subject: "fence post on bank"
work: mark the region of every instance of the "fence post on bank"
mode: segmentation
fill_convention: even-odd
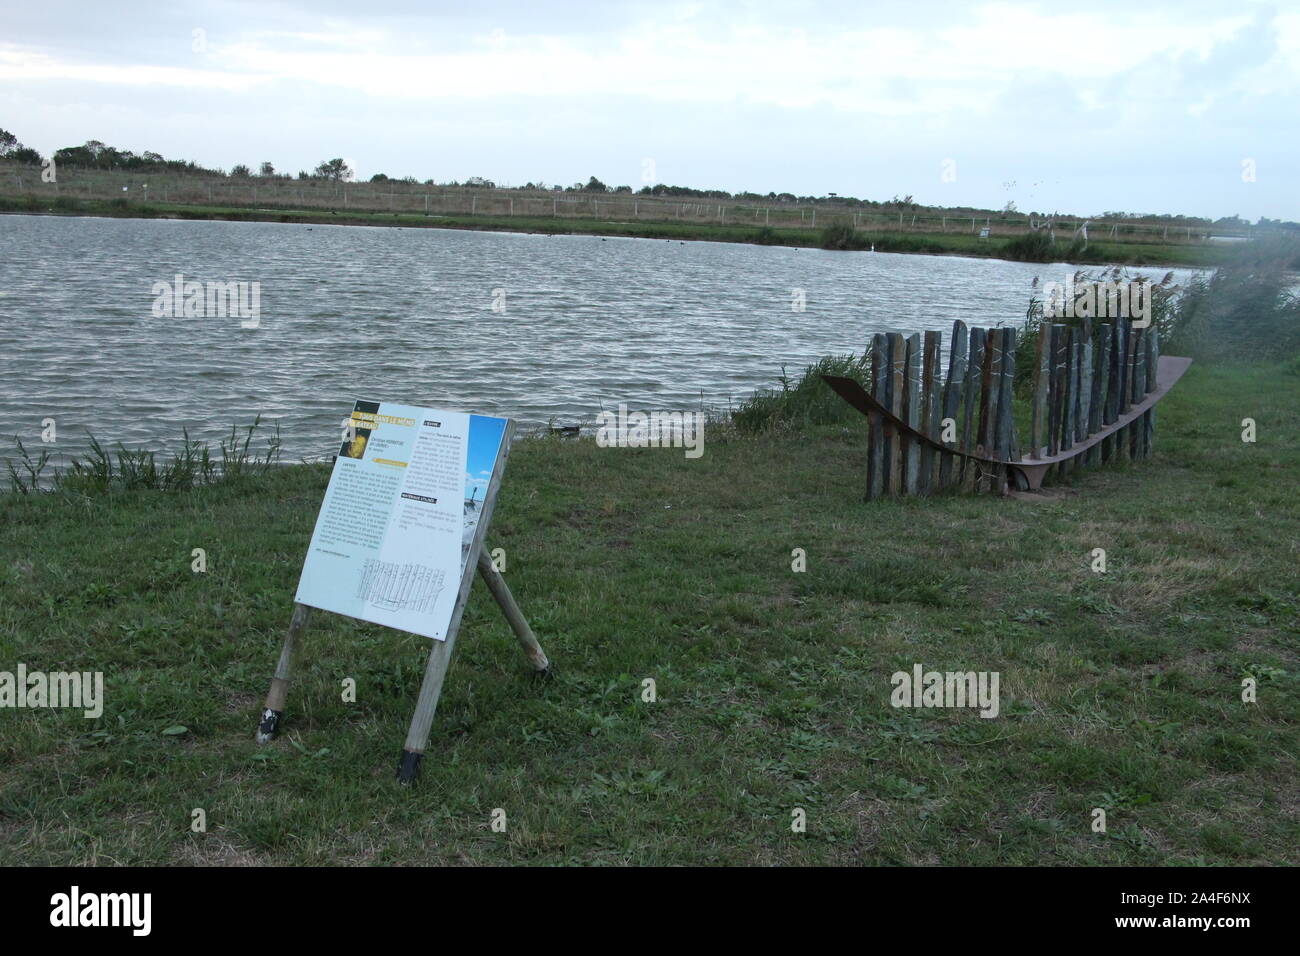
[[[944,385],[943,407],[942,412],[943,419],[952,421],[953,433],[957,439],[952,443],[955,447],[960,447],[961,436],[957,429],[959,405],[964,388],[968,355],[968,329],[964,322],[959,319],[954,321],[950,350],[948,372]],[[950,454],[943,454],[940,461],[939,488],[947,488],[952,484],[954,457]]]
[[[890,411],[899,420],[905,419],[905,395],[906,345],[902,333],[888,333],[890,370],[889,385]],[[889,446],[889,490],[891,494],[900,494],[904,493],[903,474],[904,450],[904,437],[896,430]]]
[[[977,452],[982,456],[993,457],[996,428],[996,416],[1001,366],[999,329],[989,329],[986,337],[981,375],[981,397],[977,446]],[[975,491],[986,490],[992,487],[991,475],[977,474]]]
[[[887,488],[885,481],[885,470],[889,455],[883,421],[877,416],[872,416],[869,425],[869,452],[867,498],[873,500],[881,497]],[[871,351],[871,381],[872,397],[884,407],[889,407],[888,392],[889,367],[885,334],[878,333],[872,336]]]
[[[918,332],[906,338],[904,422],[911,428],[917,430],[921,429],[920,384],[922,360],[922,337]],[[904,490],[908,495],[918,494],[919,482],[920,448],[918,442],[910,437],[905,438],[904,473]]]
[[[927,329],[924,333],[923,345],[922,374],[920,382],[920,402],[919,429],[932,437],[936,437],[934,424],[937,420],[938,406],[938,384],[937,379],[941,333]],[[932,490],[935,461],[934,449],[928,444],[919,448],[919,468],[917,488],[919,494],[926,495]]]
[[[962,447],[967,454],[974,454],[979,442],[980,426],[979,410],[982,404],[983,384],[983,370],[986,347],[987,329],[976,327],[970,330],[969,360],[967,365],[962,428]],[[963,457],[960,468],[959,484],[965,486],[968,470],[968,461]],[[970,468],[973,482],[975,469]]]
[[[1050,384],[1051,330],[1052,326],[1045,322],[1040,323],[1033,376],[1033,394],[1031,410],[1031,427],[1029,457],[1039,458],[1045,449],[1044,432],[1048,410],[1048,393]]]

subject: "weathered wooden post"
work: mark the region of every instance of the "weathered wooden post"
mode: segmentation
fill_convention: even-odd
[[[1159,363],[1159,335],[1157,327],[1151,326],[1146,337],[1147,346],[1146,357],[1147,363],[1146,382],[1148,394],[1157,387],[1157,374]],[[1149,456],[1153,451],[1156,422],[1156,410],[1154,406],[1143,415],[1144,445],[1145,453]]]
[[[298,640],[307,627],[312,609],[304,604],[295,603],[291,621],[283,643],[281,652],[261,716],[256,736],[258,743],[267,743],[275,736],[284,713],[294,657],[297,649]]]
[[[1134,404],[1140,403],[1146,395],[1146,378],[1148,339],[1147,330],[1137,330],[1135,341],[1133,363],[1133,378],[1131,398]],[[1133,460],[1139,460],[1145,457],[1145,427],[1143,421],[1140,419],[1129,426],[1131,456]]]
[[[887,486],[885,472],[888,453],[884,423],[878,415],[872,415],[869,422],[868,482],[867,499],[871,501],[882,496]],[[872,396],[883,406],[888,408],[888,381],[889,375],[887,341],[883,334],[877,333],[872,337],[871,350]]]
[[[1089,434],[1088,425],[1091,414],[1091,406],[1093,358],[1092,325],[1090,319],[1084,318],[1080,325],[1079,358],[1079,379],[1078,402],[1076,417],[1075,439],[1077,443],[1085,440]],[[1077,464],[1082,465],[1084,460],[1080,459]]]
[[[937,441],[937,424],[939,415],[938,370],[941,333],[927,330],[924,334],[922,378],[920,384],[920,429]],[[919,471],[916,491],[924,496],[932,491],[935,463],[935,451],[930,445],[923,445],[919,450]]]
[[[997,412],[1000,390],[1001,366],[1001,335],[999,329],[988,329],[985,344],[983,366],[981,370],[981,398],[977,450],[980,455],[987,457],[996,457]],[[995,483],[993,474],[983,474],[976,477],[975,491],[991,490]]]
[[[967,364],[963,403],[962,438],[962,450],[969,454],[974,453],[979,439],[980,408],[982,403],[983,374],[986,346],[987,330],[981,327],[975,327],[970,330],[969,360]],[[967,459],[963,458],[960,467],[959,484],[965,486],[968,472]],[[970,471],[973,477],[975,469],[971,467]]]
[[[1114,324],[1107,359],[1107,383],[1104,417],[1105,424],[1110,425],[1116,422],[1121,411],[1121,403],[1119,399],[1122,376],[1122,362],[1124,331],[1124,323],[1122,319]],[[1109,463],[1117,459],[1116,436],[1109,433],[1102,443],[1102,463]]]
[[[1051,329],[1051,346],[1052,352],[1048,436],[1048,448],[1049,456],[1058,454],[1061,450],[1061,435],[1064,415],[1066,383],[1068,379],[1067,347],[1068,343],[1067,327],[1062,324],[1052,324]]]
[[[921,426],[920,393],[921,389],[922,341],[920,333],[915,333],[906,339],[905,413],[903,419],[910,428],[918,430]],[[919,487],[920,446],[918,442],[906,436],[904,446],[904,492],[909,495],[917,495]]]
[[[1044,322],[1040,324],[1033,376],[1033,396],[1031,410],[1031,429],[1029,457],[1038,459],[1046,452],[1045,430],[1049,413],[1048,401],[1051,377],[1051,325]]]
[[[1098,330],[1093,360],[1092,377],[1092,385],[1089,402],[1089,417],[1088,424],[1089,434],[1093,434],[1101,430],[1105,424],[1105,411],[1109,369],[1109,352],[1113,326],[1109,324],[1102,324]],[[1102,442],[1097,442],[1086,452],[1085,462],[1092,467],[1101,463]]]
[[[1065,358],[1060,448],[1062,452],[1069,451],[1074,445],[1075,419],[1077,403],[1078,377],[1077,345],[1078,331],[1075,327],[1067,326],[1065,330]],[[1070,473],[1072,461],[1068,459],[1057,465],[1058,475],[1064,476]]]
[[[890,369],[889,388],[890,411],[895,417],[905,421],[905,386],[907,355],[905,341],[900,333],[888,333]],[[895,432],[889,444],[889,493],[901,495],[904,491],[903,468],[905,449],[903,436]]]
[[[517,640],[535,671],[539,673],[549,673],[550,662],[514,599],[503,577],[496,569],[485,549],[480,551],[477,563],[477,570],[501,610]]]
[[[1003,379],[1005,395],[1004,442],[1006,453],[1004,457],[1012,460],[1019,459],[1020,455],[1014,417],[1014,387],[1016,367],[1017,333],[1014,328],[1005,328],[1004,333],[1004,346]],[[1007,475],[1009,481],[1013,476]]]
[[[959,405],[965,387],[966,371],[968,356],[968,330],[966,324],[959,319],[954,321],[947,376],[944,384],[943,407],[942,414],[944,419],[953,421],[953,431],[957,439],[953,444],[960,448],[961,437],[957,429]],[[952,455],[946,454],[941,457],[939,477],[939,487],[949,488],[953,482],[953,469],[954,459]]]

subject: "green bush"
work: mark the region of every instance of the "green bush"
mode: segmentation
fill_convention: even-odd
[[[821,229],[819,241],[820,248],[831,250],[858,250],[866,248],[867,241],[864,237],[858,236],[853,225],[849,223],[833,223]]]
[[[1292,239],[1272,239],[1247,243],[1235,256],[1209,276],[1199,276],[1189,283],[1179,304],[1178,312],[1168,336],[1166,352],[1190,356],[1200,361],[1274,361],[1300,352],[1300,298],[1295,294],[1293,273],[1300,250],[1300,243]]]
[[[791,382],[783,365],[780,390],[759,391],[732,413],[732,422],[740,432],[754,433],[783,429],[797,429],[810,425],[849,423],[860,416],[820,379],[823,374],[846,376],[865,382],[869,377],[869,355],[865,353],[859,357],[852,355],[824,357],[806,368],[798,382]]]
[[[1007,241],[1003,244],[1002,253],[1004,258],[1020,261],[1039,262],[1048,262],[1059,258],[1054,241],[1045,231],[1033,231]]]

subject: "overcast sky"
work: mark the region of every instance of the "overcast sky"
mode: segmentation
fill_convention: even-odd
[[[716,4],[565,2],[384,3],[66,2],[0,0],[0,125],[43,154],[90,139],[224,168],[267,160],[291,174],[338,155],[350,159],[362,179],[379,172],[445,181],[479,175],[510,185],[541,181],[566,185],[595,175],[611,186],[656,181],[702,188],[849,195],[882,200],[911,193],[918,202],[1096,215],[1109,210],[1300,219],[1300,11],[1295,4],[1164,2],[927,3],[795,2]]]

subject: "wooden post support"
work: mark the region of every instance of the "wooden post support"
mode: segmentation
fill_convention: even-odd
[[[1119,397],[1122,377],[1122,358],[1124,346],[1125,326],[1124,321],[1117,321],[1114,326],[1109,353],[1107,358],[1108,376],[1105,404],[1105,423],[1109,425],[1115,423],[1122,411]],[[1102,463],[1110,463],[1118,458],[1116,435],[1107,435],[1102,444]]]
[[[1033,378],[1033,395],[1031,411],[1031,433],[1028,457],[1037,459],[1046,452],[1046,443],[1044,439],[1048,412],[1048,395],[1051,376],[1051,325],[1045,322],[1040,324]]]
[[[959,404],[964,389],[968,356],[968,330],[965,322],[959,319],[954,321],[947,375],[944,384],[942,418],[952,420],[955,441],[951,443],[954,448],[960,448],[961,435],[957,429]],[[941,489],[950,487],[953,480],[954,455],[946,454],[941,457],[939,477],[939,485]]]
[[[1017,332],[1012,328],[1005,328],[1004,335],[1003,386],[1005,394],[1005,416],[1004,420],[1005,438],[1005,457],[1012,460],[1019,460],[1021,455],[1014,413],[1014,390],[1016,366]],[[1007,489],[1013,486],[1018,490],[1025,491],[1029,490],[1029,482],[1019,470],[1011,469],[1004,469],[1003,479]]]
[[[920,386],[920,430],[935,440],[939,438],[937,427],[939,418],[939,358],[941,343],[941,333],[933,330],[926,330],[923,340],[922,375]],[[935,450],[929,445],[920,448],[918,479],[918,494],[925,495],[931,494],[935,467]]]
[[[996,458],[994,443],[996,424],[996,412],[1000,391],[999,387],[1001,367],[1001,338],[1000,329],[987,329],[981,374],[981,396],[976,443],[977,454],[991,458]],[[992,485],[991,476],[977,474],[974,487],[977,492]],[[989,479],[981,482],[981,478]]]
[[[306,628],[311,615],[311,607],[295,602],[292,618],[283,643],[280,656],[260,720],[256,738],[258,743],[267,743],[276,736],[284,712],[293,659],[299,637]]]
[[[905,399],[903,419],[909,427],[918,431],[922,429],[920,404],[922,357],[922,337],[918,332],[906,339],[906,377],[904,385]],[[903,492],[908,495],[917,495],[919,490],[920,447],[918,442],[910,437],[904,437]]]
[[[477,565],[477,570],[499,606],[535,671],[542,673],[549,672],[549,661],[514,599],[503,577],[496,569],[486,551],[480,550]]]
[[[1063,397],[1065,388],[1066,350],[1066,337],[1067,327],[1062,324],[1052,324],[1051,329],[1051,341],[1049,411],[1047,444],[1049,456],[1059,453],[1061,425],[1064,409]]]
[[[888,440],[880,416],[872,416],[869,425],[869,454],[867,500],[873,500],[882,496],[887,488],[886,471],[889,455]],[[871,346],[872,396],[885,407],[889,407],[888,390],[889,373],[887,339],[882,333],[873,335]]]
[[[1060,450],[1064,452],[1069,450],[1074,446],[1075,413],[1078,383],[1077,348],[1078,329],[1071,326],[1065,328],[1065,362],[1063,374]],[[1062,477],[1071,471],[1073,461],[1067,460],[1057,464],[1057,474]]]
[[[1146,380],[1146,355],[1149,337],[1148,330],[1135,330],[1131,399],[1133,404],[1140,403],[1147,393]],[[1129,426],[1130,446],[1130,458],[1135,461],[1142,459],[1145,455],[1144,441],[1145,433],[1144,423],[1140,420]]]
[[[1079,372],[1079,389],[1075,425],[1075,442],[1080,443],[1088,437],[1088,422],[1090,410],[1092,367],[1092,323],[1087,317],[1080,322],[1080,339],[1077,347]],[[1080,460],[1077,464],[1082,465],[1084,461]]]
[[[904,337],[899,333],[888,333],[890,371],[889,376],[889,407],[894,415],[901,420],[905,420],[905,398],[904,389],[906,362],[906,347]],[[888,489],[890,494],[903,494],[903,460],[904,438],[895,431],[889,442]]]
[[[979,441],[979,410],[982,403],[983,371],[987,334],[987,330],[981,327],[975,327],[970,330],[969,343],[969,360],[967,366],[963,400],[961,442],[963,452],[973,454]],[[961,461],[958,485],[966,486],[968,459],[963,457]],[[970,468],[972,475],[976,469]]]
[[[1147,367],[1146,374],[1146,386],[1148,393],[1157,387],[1157,375],[1159,364],[1159,335],[1157,327],[1153,326],[1148,331],[1146,338],[1147,349],[1146,354]],[[1142,422],[1144,433],[1143,445],[1145,455],[1150,456],[1153,451],[1156,422],[1156,410],[1153,406],[1143,417]]]
[[[1104,419],[1108,377],[1108,355],[1112,330],[1112,325],[1104,324],[1098,328],[1098,337],[1093,356],[1091,391],[1089,402],[1088,433],[1093,434],[1101,430],[1106,423]],[[1094,466],[1101,463],[1101,443],[1093,445],[1085,454],[1085,463]]]

